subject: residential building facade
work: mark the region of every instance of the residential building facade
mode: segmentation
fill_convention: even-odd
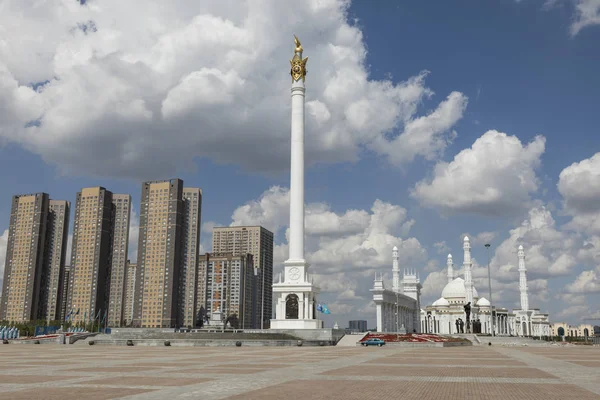
[[[45,193],[30,194],[13,196],[12,200],[6,258],[4,272],[2,296],[0,300],[0,320],[15,322],[23,322],[37,319],[40,312],[41,301],[40,290],[44,263],[49,205],[49,196]]]
[[[236,315],[238,319],[240,328],[255,328],[252,312],[252,291],[255,290],[253,257],[250,253],[236,256],[231,253],[213,253],[201,255],[199,270],[206,278],[206,286],[204,290],[206,298],[204,305],[210,321],[222,322],[229,316]]]
[[[213,236],[212,247],[213,253],[230,253],[235,256],[239,256],[247,253],[252,254],[256,270],[256,303],[253,305],[255,309],[253,325],[255,328],[265,329],[269,328],[270,319],[272,318],[272,293],[273,271],[273,253],[274,237],[273,233],[261,226],[236,226],[234,227],[217,227],[213,228]]]
[[[66,265],[63,272],[61,290],[61,309],[60,320],[63,321],[66,319],[68,311],[67,310],[67,305],[69,286],[71,269],[70,265]]]
[[[111,263],[108,291],[109,298],[108,303],[107,326],[114,327],[118,327],[123,324],[124,316],[125,290],[127,284],[126,280],[127,276],[128,248],[131,208],[131,196],[127,194],[113,194],[112,199],[112,221],[113,225],[112,236]]]
[[[133,312],[135,295],[136,273],[137,268],[137,264],[128,262],[130,261],[128,259],[127,266],[127,273],[125,294],[124,309],[124,326],[130,326],[132,322],[133,318]]]
[[[197,310],[198,299],[197,295],[198,279],[198,270],[201,224],[202,189],[198,188],[189,188],[185,187],[183,190],[183,224],[182,249],[183,253],[180,279],[179,298],[179,312],[182,325],[188,327],[195,327],[197,319]]]
[[[64,301],[63,296],[64,273],[65,269],[66,255],[70,214],[70,202],[62,200],[49,200],[49,207],[45,251],[45,261],[42,275],[41,292],[41,311],[39,318],[49,321],[60,320]]]
[[[102,187],[83,188],[76,196],[75,216],[74,221],[69,289],[67,299],[67,314],[73,309],[72,322],[77,323],[89,323],[100,314],[105,312],[107,305],[113,233],[114,226],[113,217],[112,193]]]
[[[141,327],[171,327],[180,326],[182,320],[178,314],[179,309],[178,305],[182,252],[181,248],[183,236],[183,181],[179,179],[145,182],[142,186],[140,213],[140,227],[139,236],[133,325]]]

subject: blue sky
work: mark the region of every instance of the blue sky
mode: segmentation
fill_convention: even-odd
[[[494,297],[505,308],[518,306],[517,244],[524,244],[530,273],[530,304],[551,313],[551,320],[578,323],[586,316],[600,317],[600,210],[595,203],[600,191],[600,147],[594,139],[598,129],[599,75],[600,4],[597,0],[468,2],[368,1],[311,1],[286,7],[275,1],[249,1],[238,7],[228,7],[226,2],[178,2],[161,10],[105,1],[92,1],[82,6],[60,2],[12,4],[0,18],[0,24],[11,28],[7,47],[0,49],[0,186],[0,235],[8,228],[11,194],[47,191],[52,198],[72,200],[82,187],[101,185],[116,193],[131,193],[137,210],[142,180],[177,177],[204,190],[202,245],[210,250],[210,226],[245,223],[262,224],[277,232],[276,260],[280,263],[286,258],[287,201],[289,145],[289,59],[293,54],[292,32],[299,35],[309,60],[307,82],[307,253],[332,314],[326,320],[344,325],[348,319],[375,319],[369,293],[374,271],[391,271],[391,247],[400,246],[402,265],[420,270],[425,303],[437,299],[444,284],[446,254],[452,251],[455,264],[462,264],[462,235],[473,236],[473,254],[478,264],[488,261],[482,244],[491,242]],[[480,293],[486,292],[485,269],[476,264],[474,273]],[[96,33],[75,28],[86,21],[95,21]]]

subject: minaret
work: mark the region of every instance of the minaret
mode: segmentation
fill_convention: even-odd
[[[405,269],[404,272],[402,282],[402,290],[403,294],[407,296],[416,300],[416,308],[412,315],[412,319],[406,327],[408,329],[415,329],[418,333],[420,330],[420,309],[421,311],[420,302],[420,298],[422,286],[420,283],[419,275],[415,269]]]
[[[393,260],[393,269],[392,267],[393,279],[392,290],[397,293],[400,293],[400,289],[401,285],[400,280],[399,261],[398,248],[394,245],[392,254]]]
[[[452,255],[450,254],[448,254],[447,261],[447,271],[448,283],[450,283],[453,279],[454,281],[453,262]]]
[[[472,274],[471,276],[472,270],[471,255],[470,251],[471,247],[469,237],[465,236],[463,244],[464,256],[463,269],[464,267],[464,283],[466,291],[466,302],[470,302],[473,307],[473,293]]]
[[[520,277],[519,283],[520,293],[521,310],[527,311],[529,307],[528,302],[528,292],[526,272],[525,261],[525,257],[523,245],[519,245],[518,250],[518,269]]]
[[[323,327],[323,321],[317,319],[317,304],[316,297],[319,292],[319,288],[315,286],[308,274],[309,265],[304,258],[305,221],[304,216],[304,141],[305,119],[305,87],[306,65],[308,58],[302,58],[303,48],[298,38],[294,36],[295,42],[294,57],[290,60],[292,81],[291,92],[291,162],[290,171],[290,191],[289,258],[284,264],[284,280],[280,283],[273,284],[273,294],[277,299],[275,320],[271,320],[271,329],[319,329]]]

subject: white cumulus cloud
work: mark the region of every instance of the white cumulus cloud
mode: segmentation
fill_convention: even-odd
[[[391,250],[394,245],[399,246],[402,265],[424,261],[427,253],[415,237],[406,237],[415,221],[407,218],[407,211],[403,207],[379,200],[375,200],[370,210],[359,210],[351,209],[341,213],[335,212],[325,203],[310,203],[306,205],[305,218],[307,260],[314,265],[313,273],[328,274],[353,271],[369,275],[373,269],[391,266]],[[264,192],[259,199],[250,201],[233,211],[231,226],[250,225],[261,225],[277,234],[280,230],[289,228],[289,189],[275,186]],[[287,255],[287,243],[282,243],[275,247],[276,260]]]
[[[600,204],[597,199],[600,198],[600,153],[597,153],[590,158],[572,164],[561,171],[557,187],[564,200],[564,208],[567,213],[572,216],[572,220],[565,226],[568,228],[578,232],[585,232],[591,234],[600,234]]]
[[[600,24],[600,0],[576,0],[576,12],[575,19],[570,28],[570,32],[572,36],[577,35],[583,28]]]
[[[417,183],[411,195],[419,200],[425,206],[437,208],[444,214],[461,213],[492,215],[507,215],[517,213],[531,202],[530,195],[538,190],[538,180],[536,170],[540,164],[540,158],[545,148],[545,137],[537,136],[531,143],[525,145],[515,136],[511,136],[491,129],[475,141],[472,147],[459,152],[451,162],[441,162],[436,165],[431,179],[425,179]]]
[[[36,154],[66,173],[155,179],[193,166],[195,157],[208,157],[219,163],[232,163],[254,171],[280,171],[289,167],[290,78],[288,61],[293,55],[293,33],[298,34],[308,57],[306,135],[306,163],[324,162],[331,163],[357,160],[364,149],[372,149],[395,164],[406,164],[416,157],[435,158],[453,137],[452,127],[462,116],[468,99],[457,91],[434,98],[433,91],[425,86],[426,71],[398,82],[370,78],[362,29],[347,16],[348,0],[308,0],[300,2],[283,2],[279,0],[209,0],[198,2],[183,0],[151,4],[146,1],[89,0],[85,2],[53,0],[38,2],[27,0],[3,4],[0,25],[0,142],[13,142]],[[422,115],[420,108],[428,100],[427,107],[433,110]]]

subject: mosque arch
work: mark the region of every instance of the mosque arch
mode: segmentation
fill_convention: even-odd
[[[286,298],[286,319],[298,319],[298,296],[295,294],[289,294]]]
[[[557,331],[558,336],[563,336],[565,335],[565,331],[563,327],[559,327]]]
[[[589,330],[588,328],[584,328],[584,337],[588,337],[589,335]]]

